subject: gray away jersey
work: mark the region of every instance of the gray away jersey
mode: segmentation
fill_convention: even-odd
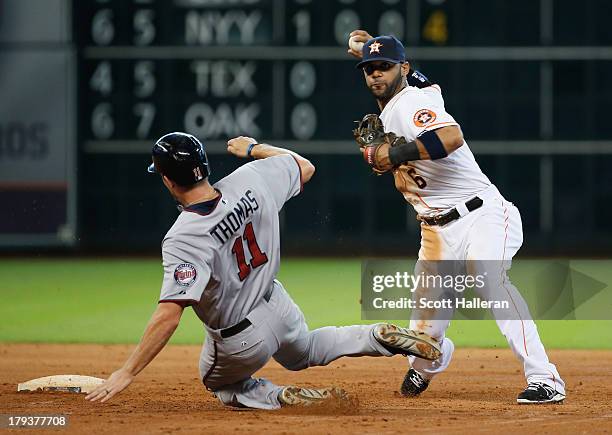
[[[191,305],[198,316],[205,324],[214,329],[229,327],[244,319],[270,288],[279,268],[280,254],[279,213],[285,202],[301,191],[301,171],[294,156],[286,154],[247,163],[212,186],[222,195],[206,209],[191,206],[182,211],[162,242],[162,253],[164,272],[160,301],[176,301]]]

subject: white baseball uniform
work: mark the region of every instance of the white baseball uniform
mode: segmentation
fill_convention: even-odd
[[[489,273],[487,287],[501,289],[507,296],[516,312],[515,320],[501,319],[493,309],[492,314],[515,355],[522,361],[528,383],[543,382],[565,395],[565,386],[554,365],[549,361],[535,324],[529,315],[528,307],[519,292],[510,282],[506,273],[510,266],[511,260],[523,243],[522,224],[518,209],[504,198],[479,168],[468,145],[464,142],[462,146],[443,159],[412,161],[402,165],[393,171],[396,187],[413,206],[418,214],[424,216],[442,215],[456,207],[461,217],[443,226],[421,224],[421,246],[419,252],[419,260],[499,260],[499,273]],[[386,131],[401,135],[408,141],[414,141],[421,133],[448,126],[458,126],[457,122],[446,112],[440,86],[434,85],[422,88],[408,86],[393,97],[384,108],[380,116]],[[454,347],[450,339],[444,337],[450,320],[425,321],[413,318],[410,323],[410,328],[420,330],[442,341],[442,356],[438,361],[431,362],[410,356],[411,365],[425,378],[430,379],[448,367]],[[483,200],[483,205],[470,213],[464,203],[477,196]]]
[[[299,370],[312,366],[325,365],[342,356],[392,356],[371,334],[376,325],[360,325],[344,327],[326,327],[309,331],[302,312],[275,277],[279,269],[280,255],[279,212],[285,202],[301,191],[300,170],[295,158],[286,154],[250,162],[213,185],[220,195],[214,200],[189,206],[183,210],[164,239],[162,246],[164,273],[160,302],[176,302],[191,306],[204,324],[207,335],[201,354],[199,367],[203,384],[225,404],[233,406],[272,409],[280,407],[278,395],[282,388],[264,379],[250,377],[268,362],[271,357],[290,370]]]

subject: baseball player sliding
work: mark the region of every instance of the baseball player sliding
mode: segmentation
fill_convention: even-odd
[[[515,355],[523,364],[528,387],[517,396],[518,404],[560,402],[565,399],[565,386],[555,366],[549,360],[524,299],[507,278],[511,260],[522,244],[522,225],[518,209],[504,198],[479,167],[463,136],[459,125],[445,109],[441,88],[412,68],[406,59],[403,44],[393,36],[381,36],[374,38],[362,29],[351,32],[349,53],[362,60],[356,65],[363,71],[366,85],[376,99],[381,112],[380,117],[368,114],[354,133],[367,163],[377,173],[392,172],[396,187],[416,211],[421,222],[421,245],[418,258],[425,261],[450,260],[480,264],[485,260],[495,260],[499,270],[487,275],[487,288],[499,289],[512,304],[513,318],[509,319],[492,310],[498,326]],[[444,335],[451,320],[429,320],[413,316],[409,328],[426,332],[442,343],[442,357],[435,361],[427,361],[416,356],[409,357],[411,365],[401,386],[401,393],[406,396],[416,396],[427,388],[432,378],[446,369],[450,363],[454,348],[452,341]]]
[[[122,367],[86,398],[92,401],[107,401],[130,385],[136,375],[147,366],[166,344],[178,325],[184,308],[190,305],[204,324],[207,334],[201,354],[199,366],[202,383],[225,405],[273,410],[286,405],[307,405],[330,398],[343,399],[346,393],[338,388],[309,389],[292,386],[278,386],[265,379],[252,378],[253,374],[273,358],[288,370],[301,370],[308,367],[326,365],[343,356],[391,356],[395,354],[414,355],[429,361],[441,356],[438,343],[425,334],[387,324],[326,327],[310,331],[301,311],[276,278],[280,260],[279,212],[286,201],[299,194],[316,169],[308,160],[293,152],[256,142],[253,138],[239,137],[228,141],[228,151],[238,157],[254,159],[213,185],[208,182],[209,164],[202,144],[193,136],[183,133],[169,133],[154,144],[149,172],[157,172],[182,211],[162,242],[164,275],[160,300],[139,344]]]

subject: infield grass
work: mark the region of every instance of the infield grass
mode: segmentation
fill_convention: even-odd
[[[4,302],[0,307],[0,341],[8,342],[87,343],[133,343],[138,341],[147,322],[157,303],[162,275],[161,261],[155,259],[1,259],[0,264],[0,294]],[[360,303],[360,261],[356,259],[289,259],[282,260],[279,278],[304,312],[310,327],[372,323],[361,320]],[[612,349],[612,320],[537,321],[544,344],[550,348],[573,348]],[[493,321],[471,321],[461,320],[452,322],[447,334],[460,346],[481,347],[506,347],[506,342]],[[172,339],[172,343],[197,344],[203,342],[203,327],[191,309],[184,313],[180,326]],[[581,264],[593,276],[604,282],[612,283],[612,260],[582,260]],[[520,276],[522,270],[534,267],[535,260],[522,260],[513,267],[513,276]]]

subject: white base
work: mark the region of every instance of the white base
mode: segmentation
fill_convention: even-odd
[[[58,391],[82,393],[88,393],[104,382],[104,379],[89,376],[77,375],[53,375],[30,380],[23,383],[19,383],[17,389],[18,392],[25,391]]]

